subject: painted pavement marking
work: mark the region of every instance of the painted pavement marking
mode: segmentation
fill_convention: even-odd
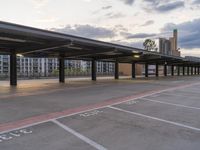
[[[12,140],[21,136],[23,136],[27,134],[31,134],[34,132],[32,130],[28,129],[19,129],[21,130],[17,130],[2,134],[0,134],[0,143],[6,141]]]
[[[197,96],[191,96],[187,95],[189,96],[183,95],[174,94],[168,93],[163,93],[165,92],[161,93],[158,94],[162,95],[175,96],[178,97],[187,97],[196,98],[200,98]]]
[[[191,109],[195,109],[200,110],[200,108],[199,107],[195,107],[183,105],[174,103],[166,102],[155,100],[154,100],[147,98],[140,98],[144,100],[153,102],[158,103],[164,104],[171,105],[179,107],[187,108]]]
[[[103,108],[107,108],[106,107],[115,105],[131,101],[142,98],[165,92],[168,91],[172,91],[178,89],[183,89],[187,87],[191,87],[196,85],[200,85],[199,81],[198,83],[193,83],[185,85],[181,85],[171,88],[169,88],[162,90],[147,91],[147,92],[129,96],[123,98],[119,98],[113,99],[92,105],[81,107],[80,107],[73,109],[67,110],[60,112],[51,113],[46,115],[42,115],[34,117],[31,117],[24,120],[19,120],[19,121],[2,124],[0,124],[0,134],[2,134],[16,130],[18,130],[24,128],[25,128],[43,123],[45,123],[50,121],[53,119],[60,119],[62,118],[71,116],[86,112]]]
[[[58,121],[54,119],[54,120],[51,121],[68,132],[72,134],[80,139],[85,142],[97,149],[100,150],[108,150],[106,148],[90,139],[79,133],[63,124]]]
[[[150,116],[138,113],[126,110],[116,107],[110,106],[108,106],[108,108],[112,108],[111,109],[123,112],[134,115],[139,116],[141,117],[150,119],[155,120],[166,123],[181,127],[182,127],[193,130],[198,131],[200,132],[200,128],[198,128],[190,126],[175,122],[167,120],[162,119],[155,117]]]
[[[104,112],[100,110],[92,110],[94,111],[89,111],[78,115],[81,117],[88,117],[98,115],[98,114]]]

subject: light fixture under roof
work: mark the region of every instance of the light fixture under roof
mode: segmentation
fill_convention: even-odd
[[[17,54],[17,57],[25,57],[21,54]]]
[[[140,58],[140,55],[138,54],[133,55],[134,58]]]

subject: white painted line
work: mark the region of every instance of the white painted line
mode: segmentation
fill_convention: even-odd
[[[132,98],[122,102],[117,102],[112,104],[112,106],[115,105],[121,104],[127,102],[138,99],[150,96],[157,94],[160,94],[167,91],[172,91],[178,89],[183,89],[188,87],[197,86],[195,85],[200,85],[200,82],[196,83],[180,87],[169,88],[164,90],[161,90],[156,92],[152,92],[152,93],[141,96],[134,98]],[[9,130],[6,130],[2,132],[0,132],[0,134],[2,134],[16,130],[17,130],[33,126],[48,122],[52,120],[52,119],[48,119],[50,120],[47,120],[35,123],[30,124],[17,128]],[[106,106],[100,106],[102,107],[98,107],[82,111],[70,114],[71,115],[66,115],[55,118],[54,119],[59,119],[72,116],[82,113],[90,111],[100,109],[108,107]]]
[[[197,128],[190,126],[175,122],[162,119],[146,115],[130,111],[115,107],[111,106],[107,107],[109,108],[123,112],[130,114],[131,114],[142,117],[147,118],[154,120],[156,120],[162,122],[163,122],[177,126],[186,128],[197,131],[200,131],[200,128]]]
[[[189,96],[183,95],[174,94],[166,93],[159,93],[162,95],[174,96],[179,97],[185,97],[189,98],[187,97],[195,98],[199,98],[199,95],[198,97],[196,96],[191,96],[187,95]]]
[[[166,102],[155,100],[154,100],[147,98],[140,98],[144,100],[153,102],[158,103],[164,104],[171,105],[179,107],[182,107],[191,109],[195,109],[200,110],[200,108],[199,107],[195,107],[189,106],[178,104]]]
[[[90,145],[99,150],[108,150],[106,148],[90,139],[79,133],[63,124],[56,120],[52,120],[52,122],[53,122],[59,126],[59,127],[63,128],[63,129],[77,137]]]
[[[42,121],[35,123],[30,124],[17,128],[9,130],[6,130],[2,132],[0,132],[0,134],[2,134],[16,130],[17,130],[21,129],[26,128],[37,125],[44,123],[46,123],[52,121],[52,119],[47,119],[49,120]],[[108,106],[101,106],[103,107],[98,107],[82,111],[70,114],[68,115],[66,115],[59,117],[53,119],[62,119],[63,118],[72,116],[83,113],[95,110],[106,108]]]

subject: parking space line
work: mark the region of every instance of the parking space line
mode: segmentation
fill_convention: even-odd
[[[166,120],[159,118],[146,115],[130,111],[115,107],[111,106],[108,106],[108,108],[110,108],[114,110],[116,110],[130,114],[138,116],[145,118],[146,118],[150,119],[155,120],[169,124],[171,124],[177,126],[182,127],[193,130],[198,131],[200,131],[200,128],[197,128],[190,126],[175,122],[167,120]]]
[[[161,90],[149,91],[121,98],[112,99],[95,104],[90,105],[86,106],[82,106],[77,108],[70,109],[59,112],[57,112],[41,115],[33,117],[27,118],[26,119],[13,122],[6,123],[4,124],[0,124],[0,134],[1,134],[15,130],[36,125],[43,123],[45,123],[50,121],[53,119],[58,119],[71,116],[88,111],[93,110],[104,108],[108,106],[120,104],[142,98],[150,96],[157,94],[160,94],[164,92],[169,91],[180,89],[182,89],[193,86],[200,85],[200,82],[196,83],[193,83],[185,85],[181,85],[174,87]]]
[[[108,150],[106,148],[90,139],[81,134],[70,128],[58,121],[54,119],[54,120],[51,121],[68,132],[72,134],[80,139],[85,142],[97,149],[100,150]]]
[[[187,97],[198,98],[200,97],[194,96],[190,96],[182,95],[172,94],[166,93],[162,92],[164,93],[160,93],[160,95],[166,95],[170,96],[174,96],[178,97],[176,96],[181,97]]]
[[[195,107],[189,106],[178,104],[166,102],[155,100],[154,100],[147,98],[140,98],[144,100],[153,102],[158,103],[164,104],[171,105],[179,107],[182,107],[191,109],[195,109],[200,110],[200,108],[199,107]]]

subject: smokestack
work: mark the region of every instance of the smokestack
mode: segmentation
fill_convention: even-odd
[[[178,48],[178,44],[177,46],[178,40],[178,33],[177,29],[174,29],[173,32],[174,42],[175,46],[174,44],[175,48],[176,51]]]

